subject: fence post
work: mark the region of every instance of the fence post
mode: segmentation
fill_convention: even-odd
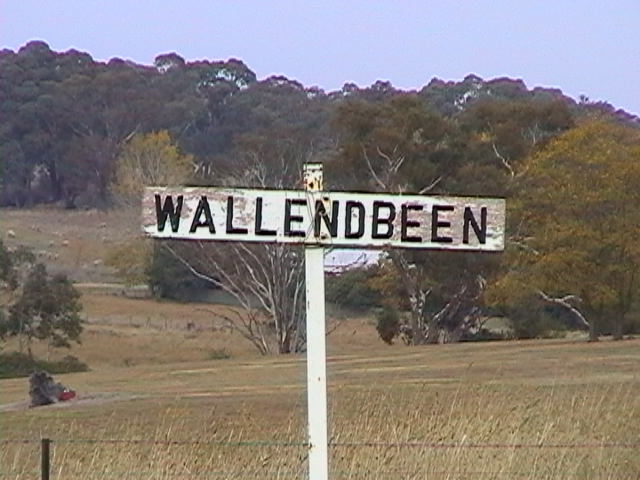
[[[51,440],[47,438],[41,438],[41,480],[50,480],[50,448]]]

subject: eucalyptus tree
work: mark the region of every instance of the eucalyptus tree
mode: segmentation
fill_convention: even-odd
[[[338,156],[343,182],[351,188],[399,193],[452,193],[448,187],[455,181],[460,169],[459,134],[453,121],[427,108],[422,100],[415,95],[395,94],[375,102],[349,99],[338,106],[334,124],[339,136]],[[408,343],[416,344],[455,341],[478,326],[479,312],[478,303],[486,282],[471,257],[455,253],[390,250],[388,254],[392,268],[380,270],[396,277],[398,281],[378,283],[382,295],[398,295],[404,299],[397,307],[404,305],[409,311],[409,320],[399,327]]]

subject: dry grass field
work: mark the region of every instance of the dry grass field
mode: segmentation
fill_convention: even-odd
[[[376,340],[373,327],[359,320],[349,320],[328,338],[331,457],[331,478],[368,479],[512,479],[636,479],[640,474],[640,341],[587,343],[560,341],[503,342],[438,346],[423,348],[389,347]],[[306,409],[304,356],[258,358],[231,334],[170,328],[152,323],[138,326],[115,314],[103,324],[93,319],[84,344],[73,351],[92,366],[92,371],[57,377],[80,393],[77,401],[34,409],[23,408],[27,386],[26,379],[0,380],[0,403],[6,405],[0,415],[0,478],[39,479],[39,438],[53,438],[53,479],[306,478]],[[206,360],[207,349],[226,349],[232,358]],[[112,298],[115,311],[137,301]],[[99,308],[99,298],[92,298],[92,308]],[[156,308],[173,311],[161,303]],[[126,353],[131,363],[121,360]]]
[[[615,480],[640,479],[640,340],[590,344],[580,340],[497,342],[408,348],[401,345],[388,346],[378,340],[370,318],[349,318],[328,337],[330,472],[331,479],[478,479]],[[221,328],[220,313],[228,307],[179,304],[85,292],[82,299],[87,322],[82,344],[70,352],[89,364],[92,371],[55,377],[78,392],[77,400],[35,409],[26,408],[27,379],[0,380],[0,480],[40,479],[39,438],[52,438],[52,478],[58,480],[159,479],[306,479],[306,405],[304,356],[260,357],[237,335]],[[44,227],[43,210],[23,215],[3,212],[3,230],[8,227],[36,248],[55,251],[59,268],[74,267],[86,282],[110,281],[110,271],[90,260],[102,258],[101,246],[118,241],[118,231],[99,226],[110,221],[96,212],[54,213],[48,225],[68,242],[82,238],[81,254],[56,240],[51,247]],[[61,356],[69,352],[49,352],[38,346],[37,355]],[[113,218],[127,234],[127,221]]]

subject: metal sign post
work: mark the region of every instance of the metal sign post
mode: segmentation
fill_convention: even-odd
[[[320,245],[305,245],[305,267],[307,366],[308,431],[309,452],[308,457],[309,480],[328,480],[327,405],[326,370],[326,346],[324,274],[324,248]],[[304,177],[305,191],[310,192],[320,192],[323,188],[323,173],[321,164],[305,164]]]
[[[264,242],[305,245],[306,312],[309,480],[328,480],[327,402],[324,277],[324,247],[387,248],[409,248],[472,251],[502,251],[504,247],[505,199],[491,198],[436,196],[376,193],[324,192],[322,164],[304,164],[304,190],[266,190],[217,187],[149,187],[145,189],[142,219],[144,232],[151,237],[215,241]]]

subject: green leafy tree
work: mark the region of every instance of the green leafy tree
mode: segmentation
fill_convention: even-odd
[[[63,87],[72,77],[74,87],[80,84],[77,79],[93,77],[98,68],[89,55],[73,50],[60,54],[51,51],[45,43],[36,41],[28,44],[16,54],[3,52],[0,56],[0,94],[2,98],[1,107],[0,150],[3,159],[9,159],[5,166],[3,202],[16,205],[22,205],[37,201],[63,201],[72,205],[75,192],[68,183],[69,178],[75,175],[77,168],[70,164],[68,148],[80,132],[77,128],[77,119],[96,115],[96,108],[85,103],[80,107],[81,92],[76,90],[74,95],[66,95]],[[85,180],[93,170],[85,161],[83,168]]]
[[[621,338],[625,329],[632,320],[629,316],[640,291],[640,246],[636,239],[640,217],[640,135],[637,129],[601,120],[586,122],[563,134],[529,159],[521,195],[512,204],[510,270],[497,285],[492,297],[516,304],[534,292],[544,301],[563,307],[590,331],[590,338],[594,341],[599,333],[612,332],[615,338]]]
[[[30,267],[36,259],[31,251],[25,247],[21,246],[15,249],[11,250],[5,246],[3,241],[0,239],[0,339],[4,339],[8,332],[8,326],[7,322],[8,308],[15,300],[24,277],[26,269]]]
[[[365,102],[359,99],[345,101],[338,109],[334,123],[340,139],[338,158],[335,168],[340,170],[345,187],[388,192],[449,193],[468,194],[473,192],[451,189],[460,185],[465,173],[464,131],[458,131],[454,122],[429,109],[417,95],[396,94],[375,102]],[[409,315],[401,318],[403,335],[413,344],[457,341],[470,331],[478,327],[481,312],[480,305],[488,274],[496,263],[494,258],[484,256],[445,252],[404,251],[392,250],[380,270],[380,280],[373,283],[383,298],[394,297],[398,299],[396,308],[409,309]],[[499,166],[493,164],[492,169],[499,171]]]
[[[528,157],[542,148],[555,137],[573,126],[574,121],[566,102],[558,100],[506,99],[484,98],[467,107],[456,119],[458,123],[456,175],[451,177],[448,186],[451,190],[473,195],[490,196],[512,196],[518,187],[518,179],[524,171],[523,164]]]
[[[49,346],[70,348],[70,341],[79,342],[82,329],[82,321],[80,317],[81,305],[79,301],[80,294],[73,286],[66,276],[62,275],[49,276],[44,265],[37,262],[31,269],[22,286],[20,294],[9,308],[9,314],[3,325],[3,333],[10,336],[18,336],[26,341],[29,354],[31,355],[31,346],[34,339],[48,342]]]
[[[351,188],[395,192],[430,192],[438,188],[448,172],[451,148],[449,142],[453,125],[440,115],[428,109],[416,95],[396,94],[378,102],[369,102],[359,99],[349,100],[338,105],[333,120],[333,124],[340,142],[338,146],[337,161],[329,165],[328,176],[339,178]]]

